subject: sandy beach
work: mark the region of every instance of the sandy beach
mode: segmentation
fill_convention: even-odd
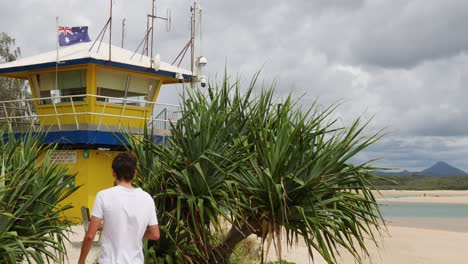
[[[397,218],[388,222],[388,233],[384,233],[377,249],[369,240],[370,258],[366,259],[364,263],[392,264],[439,264],[443,263],[458,264],[468,263],[468,251],[466,245],[468,245],[468,219],[439,219],[411,218]],[[468,191],[407,191],[389,190],[374,194],[378,200],[384,202],[388,201],[399,202],[426,203],[453,204],[468,204]],[[294,262],[298,264],[307,263],[325,264],[326,263],[317,253],[314,263],[310,259],[307,249],[302,242],[292,249],[283,252],[283,259]],[[348,253],[344,252],[341,259],[338,263],[346,264],[355,262],[352,256]],[[277,260],[275,251],[269,253],[269,260]]]
[[[467,263],[468,255],[466,248],[468,241],[468,233],[412,228],[392,226],[388,227],[389,234],[383,236],[380,246],[380,250],[375,247],[372,243],[368,243],[371,257],[366,259],[364,263],[393,264],[440,264],[444,263],[457,264],[462,264]],[[308,257],[308,250],[302,242],[298,246],[289,251],[283,252],[283,259],[299,264],[314,263]],[[350,253],[343,253],[342,258],[338,263],[346,264],[355,262]],[[315,264],[324,264],[326,263],[317,253]],[[269,254],[269,260],[276,259],[275,252]]]
[[[439,264],[443,263],[458,264],[465,264],[468,258],[468,252],[466,248],[468,244],[468,233],[403,227],[395,226],[388,226],[389,233],[383,235],[380,251],[369,242],[370,247],[371,257],[364,262],[367,263],[390,264]],[[307,249],[303,243],[300,243],[292,249],[283,251],[283,259],[294,262],[298,264],[306,264],[311,263]],[[83,232],[81,226],[74,226],[75,233],[70,236],[71,242],[68,246],[68,263],[77,263],[79,255]],[[86,263],[94,263],[99,254],[99,247],[97,241],[89,254]],[[350,254],[343,253],[340,263],[346,264],[351,263],[355,263]],[[315,264],[325,264],[326,262],[317,253]],[[275,253],[272,247],[269,256],[269,260],[277,259]]]
[[[80,253],[82,241],[84,237],[84,229],[82,225],[76,225],[72,227],[72,232],[68,236],[70,241],[66,244],[68,261],[67,263],[67,259],[65,263],[76,264],[78,261]],[[88,255],[86,263],[95,263],[98,257],[100,252],[100,248],[98,240],[98,236],[96,236],[95,241]]]
[[[379,193],[374,191],[374,194],[379,201],[398,202],[404,202],[427,203],[437,203],[460,204],[468,204],[468,191],[437,190],[433,191],[416,191],[394,190],[384,190]]]
[[[439,264],[443,263],[458,264],[466,264],[468,259],[468,219],[444,219],[436,221],[432,219],[416,218],[391,219],[388,223],[388,233],[383,234],[378,248],[369,242],[370,258],[366,259],[364,263],[391,264]],[[393,190],[380,192],[383,196],[375,194],[380,201],[390,201],[424,203],[468,204],[468,191],[400,191]],[[311,261],[306,247],[303,242],[293,248],[286,251],[286,245],[283,245],[283,259],[300,264],[306,264],[310,263],[323,264],[327,263],[316,253],[315,262]],[[69,263],[77,263],[82,239],[84,234],[82,226],[73,226],[74,233],[69,236],[71,242],[68,246],[68,253]],[[93,264],[99,254],[99,244],[96,242],[86,262]],[[338,263],[346,264],[355,262],[350,253],[342,252],[342,258]],[[273,247],[270,251],[268,261],[277,260]]]

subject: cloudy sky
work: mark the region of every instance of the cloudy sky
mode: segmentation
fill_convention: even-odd
[[[305,108],[316,100],[325,106],[335,103],[341,103],[338,113],[344,124],[358,116],[373,117],[368,133],[384,127],[389,135],[361,155],[358,159],[382,158],[376,165],[413,170],[421,170],[440,160],[468,171],[468,114],[468,104],[464,102],[468,96],[468,37],[466,29],[468,22],[468,0],[279,0],[235,1],[199,0],[203,10],[203,52],[209,62],[205,73],[212,79],[223,74],[225,66],[230,74],[246,81],[262,67],[261,79],[268,83],[276,80],[278,97],[292,92],[298,97],[302,96],[302,103]],[[91,39],[96,38],[108,17],[109,0],[0,0],[0,32],[5,32],[16,39],[24,57],[55,49],[55,17],[59,16],[61,26],[89,26]],[[157,14],[164,17],[167,8],[171,8],[172,20],[171,32],[165,32],[165,22],[157,21],[156,49],[163,61],[172,62],[189,38],[189,0],[157,0]],[[125,17],[127,26],[125,48],[134,50],[142,40],[146,26],[145,14],[150,13],[151,0],[114,0],[113,44],[121,45],[121,22]],[[164,90],[159,102],[177,103],[178,90],[172,87]]]

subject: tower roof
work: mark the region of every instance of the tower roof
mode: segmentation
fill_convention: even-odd
[[[97,42],[92,48],[93,42],[88,42],[59,48],[59,67],[83,64],[92,63],[111,67],[161,75],[168,77],[173,77],[175,81],[179,81],[176,75],[181,74],[186,81],[191,80],[192,76],[191,71],[183,69],[165,62],[161,62],[158,54],[153,61],[153,67],[151,64],[151,58],[134,52],[129,50],[123,49],[112,45],[111,52],[111,60],[109,60],[109,45],[103,42],[100,46]],[[17,76],[20,72],[53,68],[57,67],[57,50],[51,51],[21,59],[0,65],[0,75],[9,76]]]

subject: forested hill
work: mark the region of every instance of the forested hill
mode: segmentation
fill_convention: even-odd
[[[468,176],[468,173],[444,162],[440,161],[430,167],[419,172],[415,171],[412,172],[407,170],[400,171],[394,172],[396,171],[378,171],[374,172],[374,175],[381,176],[417,176],[415,175],[422,176],[432,176],[439,177],[462,176]]]
[[[412,176],[390,176],[380,177],[383,179],[375,180],[371,183],[378,189],[383,190],[389,190],[393,189],[398,190],[468,190],[468,177],[464,176],[450,176],[446,177],[428,176],[423,176],[416,175]]]
[[[468,176],[468,174],[465,172],[448,164],[440,161],[435,164],[429,168],[422,171],[418,173],[418,175],[429,176],[437,176],[441,177],[454,176]]]
[[[387,171],[377,171],[373,174],[377,176],[382,176],[380,180],[375,180],[373,183],[377,189],[385,190],[386,189],[409,190],[468,190],[468,174],[464,171],[450,165],[444,162],[439,161],[430,167],[419,172],[415,171],[412,172],[407,170],[397,172]]]

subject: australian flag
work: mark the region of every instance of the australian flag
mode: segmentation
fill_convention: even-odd
[[[82,27],[59,27],[59,45],[62,46],[67,46],[79,43],[85,42],[89,42],[91,41],[88,35],[88,29],[87,25]]]

